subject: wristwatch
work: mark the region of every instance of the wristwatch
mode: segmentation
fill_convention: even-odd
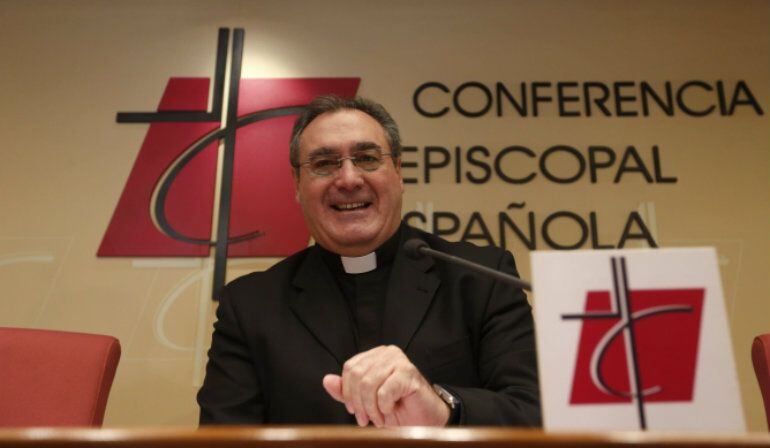
[[[437,384],[433,384],[432,386],[437,395],[446,403],[450,411],[450,415],[446,425],[455,425],[459,424],[461,403],[454,395],[441,386]]]

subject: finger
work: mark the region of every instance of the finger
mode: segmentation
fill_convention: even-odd
[[[361,364],[361,358],[356,359],[352,358],[343,365],[342,376],[342,390],[344,402],[349,413],[356,414],[357,421],[361,424],[362,419],[360,418],[364,413],[360,400],[358,388],[358,384],[363,374],[364,367]]]
[[[365,427],[369,424],[369,420],[366,415],[366,414],[362,413],[356,413],[355,416],[356,416],[357,424],[361,427]]]
[[[359,359],[357,365],[362,368],[363,375],[358,384],[358,393],[364,410],[367,416],[377,427],[381,427],[385,424],[383,416],[379,409],[378,400],[378,391],[383,383],[394,371],[399,366],[405,363],[409,364],[408,360],[400,349],[394,346],[383,346],[371,350]]]
[[[398,420],[396,416],[397,415],[395,412],[392,414],[385,414],[384,417],[384,426],[387,427],[396,427],[400,426],[400,422]]]
[[[351,358],[343,365],[342,376],[342,390],[345,403],[350,413],[355,413],[359,425],[364,426],[368,423],[370,419],[363,401],[363,396],[364,390],[369,388],[371,384],[362,385],[362,381],[368,381],[367,376],[372,369],[372,366],[376,364],[381,357],[381,347],[376,348],[361,353]]]
[[[379,391],[382,385],[393,373],[402,360],[401,351],[393,347],[384,347],[382,350],[378,351],[377,356],[362,380],[360,386],[360,391],[362,403],[369,417],[377,427],[381,427],[385,424],[383,415],[380,411],[379,404]]]
[[[394,370],[392,365],[373,366],[362,380],[360,386],[360,392],[362,404],[371,421],[378,427],[384,426],[384,418],[379,408],[378,401],[379,390],[384,381],[391,375]]]
[[[329,374],[325,375],[322,381],[323,386],[327,393],[335,400],[344,403],[344,400],[342,392],[342,379],[339,375]]]
[[[378,391],[378,408],[381,414],[386,415],[394,414],[397,402],[403,398],[406,394],[409,380],[402,371],[396,370],[382,384]]]

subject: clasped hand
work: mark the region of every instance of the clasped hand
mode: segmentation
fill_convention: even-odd
[[[344,404],[348,412],[355,415],[358,425],[365,426],[372,422],[376,427],[393,426],[444,426],[449,418],[449,408],[434,391],[431,385],[407,357],[400,348],[393,346],[379,346],[350,358],[343,366],[342,375],[328,374],[323,379],[323,386],[334,399]]]

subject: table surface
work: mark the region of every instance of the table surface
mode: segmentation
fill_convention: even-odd
[[[548,433],[538,430],[503,428],[392,428],[384,429],[337,426],[223,426],[200,428],[111,428],[101,429],[79,428],[38,428],[0,429],[0,448],[21,447],[96,447],[112,448],[125,447],[159,448],[194,447],[359,447],[437,447],[441,446],[506,447],[536,447],[627,448],[670,447],[685,448],[770,447],[770,434],[763,433],[741,434],[722,434],[651,432]]]

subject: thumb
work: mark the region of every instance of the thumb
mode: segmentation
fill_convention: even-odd
[[[339,402],[344,402],[342,391],[342,380],[341,376],[333,374],[328,374],[323,377],[322,383],[324,388],[329,395],[334,399]]]

